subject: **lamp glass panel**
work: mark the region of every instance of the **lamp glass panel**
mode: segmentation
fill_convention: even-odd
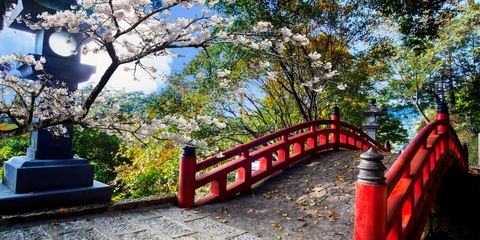
[[[368,116],[367,118],[367,122],[368,122],[370,123],[375,122],[375,116]]]
[[[73,55],[74,52],[76,48],[77,44],[75,40],[72,36],[72,35],[66,32],[55,32],[50,36],[49,41],[49,45],[52,50],[57,54],[61,56],[66,57]]]

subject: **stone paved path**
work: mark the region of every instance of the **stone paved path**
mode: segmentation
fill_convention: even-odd
[[[232,199],[191,209],[182,209],[167,204],[129,210],[109,212],[66,218],[0,226],[0,240],[25,239],[158,239],[221,239],[228,240],[271,239],[353,239],[355,184],[361,151],[340,151],[322,153],[315,157],[306,159],[296,164],[286,171],[282,172],[258,185],[249,192],[240,194]],[[389,167],[397,155],[385,154],[384,163]]]
[[[130,239],[134,240],[141,239],[171,239],[182,240],[205,239],[223,239],[240,240],[259,239],[259,238],[240,229],[226,225],[216,220],[205,217],[193,210],[186,210],[178,208],[172,205],[163,205],[152,207],[124,211],[120,211],[82,216],[73,218],[49,220],[15,225],[17,226],[5,226],[0,228],[0,239],[4,240],[51,239],[55,240],[60,239],[76,240],[83,239],[87,240],[96,239],[119,239],[123,240]]]
[[[336,152],[328,152],[302,161],[293,166],[288,170],[266,181],[248,193],[241,194],[234,198],[217,203],[199,207],[198,210],[214,219],[218,219],[229,225],[243,229],[256,236],[266,239],[353,239],[354,210],[355,200],[355,184],[358,173],[357,165],[360,161],[360,151],[340,151]],[[383,162],[389,168],[398,155],[392,154],[385,154]]]

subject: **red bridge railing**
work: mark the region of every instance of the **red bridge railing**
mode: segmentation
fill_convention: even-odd
[[[402,239],[420,239],[431,207],[444,174],[453,167],[460,169],[465,175],[468,171],[468,154],[463,149],[455,132],[449,122],[448,109],[446,103],[441,103],[438,108],[436,119],[423,128],[394,163],[386,174],[383,182],[357,182],[356,199],[355,239],[359,240]]]
[[[321,120],[302,123],[273,133],[244,144],[224,152],[221,157],[213,157],[197,162],[194,148],[185,148],[180,163],[180,171],[178,203],[180,207],[189,207],[222,200],[235,195],[240,192],[250,190],[252,185],[266,178],[279,171],[287,169],[290,165],[304,158],[315,154],[323,150],[344,148],[351,149],[367,150],[372,147],[381,151],[390,151],[390,149],[382,146],[357,128],[349,124],[340,121],[339,109],[335,106],[331,120]],[[195,190],[210,184],[210,193],[206,196],[195,202]],[[252,172],[252,165],[254,161],[259,161],[259,169]],[[234,181],[229,183],[227,180],[229,176],[234,176]]]

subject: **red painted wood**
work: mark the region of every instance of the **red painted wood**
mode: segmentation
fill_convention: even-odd
[[[183,180],[179,190],[179,198],[184,206],[190,206],[195,196],[194,190],[209,184],[211,188],[211,193],[193,204],[198,205],[221,200],[234,195],[241,191],[248,191],[252,185],[279,171],[287,169],[292,164],[304,158],[325,150],[342,148],[349,149],[358,149],[365,150],[372,147],[385,152],[385,148],[353,126],[339,121],[340,117],[336,115],[330,120],[321,120],[303,123],[265,136],[231,149],[222,153],[222,157],[211,157],[192,165],[184,164],[181,168],[181,175],[184,180],[186,175],[194,176],[200,171],[206,171],[193,179],[194,181],[189,180],[190,184],[186,184]],[[233,183],[227,183],[227,175],[236,172],[237,178]],[[259,161],[260,168],[251,173],[253,161]],[[189,169],[190,173],[182,172],[183,169]],[[347,139],[354,139],[354,141],[347,141]],[[191,169],[196,169],[192,173]]]
[[[357,181],[356,188],[355,222],[354,231],[354,236],[356,240],[384,240],[386,236],[387,196],[387,186],[377,186],[359,183]]]
[[[387,239],[419,239],[426,222],[426,220],[440,183],[443,176],[448,169],[453,166],[460,168],[466,174],[468,169],[467,164],[468,160],[462,151],[458,151],[461,147],[459,140],[448,121],[448,115],[441,114],[437,114],[437,120],[433,121],[423,128],[411,142],[404,152],[398,158],[386,174],[387,190],[387,214],[386,233]],[[378,221],[383,221],[380,217]]]
[[[179,172],[179,188],[178,203],[179,207],[186,208],[194,206],[195,190],[195,177],[196,171],[195,167],[196,163],[196,157],[181,157],[180,161]]]

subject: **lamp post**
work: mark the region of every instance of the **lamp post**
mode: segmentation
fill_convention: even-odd
[[[374,99],[369,99],[368,104],[369,102],[369,105],[367,109],[360,111],[360,113],[366,117],[366,122],[362,125],[366,130],[367,135],[373,139],[374,140],[376,140],[376,135],[378,128],[379,130],[380,125],[377,121],[377,117],[384,114],[381,110],[376,107],[376,100]]]
[[[74,157],[74,152],[72,148],[73,126],[65,125],[70,136],[66,137],[55,135],[45,129],[41,129],[30,134],[30,146],[27,150],[26,156],[17,156],[4,163],[4,171],[1,188],[5,186],[12,192],[0,191],[0,215],[13,211],[24,211],[47,207],[72,206],[111,201],[111,187],[105,184],[93,180],[94,172],[94,167],[85,159]],[[56,80],[66,85],[68,91],[75,91],[79,83],[87,81],[96,70],[94,66],[80,64],[80,55],[74,52],[83,39],[82,33],[73,34],[63,30],[58,32],[53,29],[47,30],[43,29],[33,31],[25,25],[12,22],[8,27],[33,33],[36,37],[34,57],[38,59],[42,56],[46,59],[44,66],[45,71],[54,76]],[[75,0],[52,1],[42,0],[18,0],[17,7],[13,10],[12,17],[29,14],[34,17],[44,12],[54,13],[76,4]],[[27,79],[34,79],[38,73],[32,66],[22,65],[18,69],[22,76]],[[49,83],[53,88],[56,83]],[[24,193],[36,193],[26,195]]]

